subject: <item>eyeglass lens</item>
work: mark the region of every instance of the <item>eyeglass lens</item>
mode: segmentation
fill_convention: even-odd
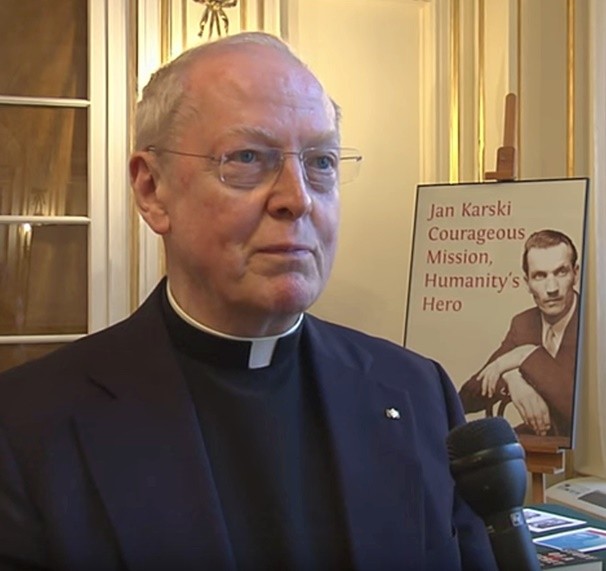
[[[299,159],[306,181],[319,190],[327,190],[333,188],[339,179],[342,183],[350,182],[357,174],[361,157],[350,150],[308,148],[300,152],[284,152],[278,149],[244,149],[225,154],[220,158],[220,177],[226,184],[243,189],[251,189],[263,184],[273,182],[279,175],[286,157],[290,155]]]

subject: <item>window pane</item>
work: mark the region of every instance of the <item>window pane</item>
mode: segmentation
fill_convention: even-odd
[[[7,95],[50,97],[87,98],[87,61],[88,57],[87,40],[87,0],[0,0],[0,51],[2,63],[0,67],[0,94]]]
[[[0,224],[0,334],[11,335],[87,333],[88,242],[88,228],[84,226],[9,224]]]
[[[0,214],[47,215],[87,215],[87,109],[0,105]]]
[[[0,345],[0,372],[44,355],[62,346],[61,344],[11,344],[7,345]]]

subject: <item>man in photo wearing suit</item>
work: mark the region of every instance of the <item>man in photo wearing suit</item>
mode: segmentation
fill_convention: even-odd
[[[525,280],[536,306],[515,316],[501,345],[490,357],[482,369],[461,387],[460,396],[466,413],[476,412],[511,401],[525,423],[516,428],[517,432],[545,436],[571,436],[579,310],[579,297],[576,288],[579,282],[579,267],[577,250],[568,236],[556,230],[546,229],[532,234],[525,243],[522,262]]]
[[[127,320],[0,376],[0,568],[79,571],[298,570],[490,571],[496,568],[483,525],[459,497],[450,474],[445,440],[450,430],[465,421],[456,391],[440,365],[393,344],[316,318],[305,312],[325,287],[335,254],[339,213],[339,184],[352,180],[361,157],[354,151],[340,148],[339,111],[316,78],[280,40],[264,33],[245,33],[194,48],[156,72],[145,89],[136,114],[136,147],[130,159],[131,180],[140,215],[165,243],[167,275],[142,306]]]

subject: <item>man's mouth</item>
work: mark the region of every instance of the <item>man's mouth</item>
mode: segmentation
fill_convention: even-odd
[[[305,245],[301,244],[277,244],[258,249],[260,253],[279,255],[291,255],[296,256],[309,254],[313,251],[311,248]]]

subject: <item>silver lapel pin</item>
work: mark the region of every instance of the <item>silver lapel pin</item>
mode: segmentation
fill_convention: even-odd
[[[400,412],[395,408],[388,408],[386,409],[385,410],[385,416],[389,419],[400,419]]]

